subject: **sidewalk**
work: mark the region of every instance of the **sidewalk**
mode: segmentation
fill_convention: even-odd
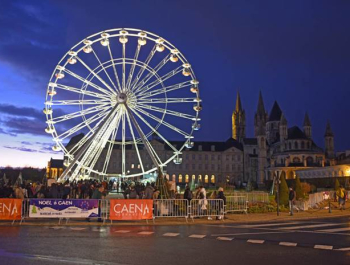
[[[65,226],[111,226],[109,225],[117,226],[133,226],[146,225],[150,226],[157,225],[187,225],[210,224],[226,224],[243,223],[266,222],[298,220],[305,220],[326,218],[339,217],[350,217],[350,210],[349,208],[350,204],[347,204],[346,210],[332,209],[331,213],[326,209],[319,210],[315,209],[293,213],[295,215],[290,217],[288,212],[281,212],[278,217],[276,212],[266,213],[240,214],[229,214],[225,216],[225,220],[209,220],[205,217],[193,220],[189,217],[186,223],[186,218],[166,218],[168,217],[156,218],[153,223],[153,220],[144,221],[115,221],[111,224],[110,220],[106,220],[105,224],[92,220],[89,222],[84,219],[70,219],[66,225],[66,219],[62,220],[60,225]],[[26,219],[22,224],[22,226],[58,226],[58,219]],[[12,222],[8,221],[0,221],[0,226],[12,226]],[[16,221],[14,226],[20,226],[19,221]]]

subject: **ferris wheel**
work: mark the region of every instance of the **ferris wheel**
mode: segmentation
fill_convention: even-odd
[[[66,168],[58,181],[78,179],[83,176],[93,174],[103,177],[133,177],[149,174],[163,168],[172,161],[177,164],[181,163],[181,154],[183,149],[192,147],[193,131],[200,129],[199,114],[202,108],[197,79],[191,66],[181,52],[166,40],[152,33],[137,29],[126,28],[108,30],[91,35],[71,48],[62,58],[54,70],[47,88],[44,112],[47,120],[46,132],[51,134],[55,143],[52,149],[56,151],[63,151],[65,157],[64,164]],[[82,136],[68,146],[68,141],[78,134]],[[150,142],[155,139],[165,148],[159,148]]]

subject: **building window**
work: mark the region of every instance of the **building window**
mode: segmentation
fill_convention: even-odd
[[[239,161],[241,161],[241,156],[239,154],[237,157],[237,161],[241,162]]]
[[[195,164],[192,164],[192,170],[195,170]]]
[[[215,176],[213,174],[211,177],[211,183],[215,184]]]
[[[226,171],[229,171],[229,164],[226,164]]]
[[[174,173],[172,176],[172,181],[175,181],[176,183],[176,175]]]
[[[195,180],[195,175],[192,175],[192,181],[194,184]]]
[[[292,149],[291,144],[289,141],[289,149],[291,150]]]
[[[134,164],[131,164],[131,168],[134,169]]]
[[[188,183],[189,181],[189,175],[186,174],[185,177],[185,182]]]
[[[180,173],[178,180],[179,183],[182,183],[182,175]]]
[[[256,155],[256,149],[254,147],[253,152],[253,154]]]
[[[215,151],[215,145],[211,145],[211,151]]]
[[[203,169],[202,168],[202,164],[199,164],[198,167],[199,170]]]
[[[305,147],[305,142],[303,140],[301,143],[301,149],[304,149]]]
[[[194,161],[195,158],[195,154],[192,154],[192,158]]]
[[[211,155],[211,160],[215,160],[215,156],[213,155]]]
[[[208,155],[205,155],[205,160],[208,160]]]
[[[202,151],[202,145],[199,145],[198,147],[198,151]]]
[[[202,155],[200,153],[198,156],[199,160],[203,159],[202,158]]]
[[[186,168],[188,171],[189,168],[189,164],[186,164]]]
[[[198,182],[202,182],[202,175],[199,175],[198,178]]]
[[[215,170],[215,165],[213,163],[211,166],[212,171],[213,170]]]
[[[137,168],[140,169],[141,167],[139,163]]]
[[[294,149],[298,149],[298,142],[294,142]]]
[[[208,175],[205,175],[205,183],[209,183],[209,179]]]
[[[300,159],[298,157],[294,157],[293,159],[293,163],[300,163]]]
[[[205,164],[205,169],[208,170],[208,164]]]

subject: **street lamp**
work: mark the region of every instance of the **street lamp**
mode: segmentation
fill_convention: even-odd
[[[279,212],[280,200],[280,182],[281,184],[280,178],[281,172],[277,171],[276,172],[274,178],[275,179],[275,183],[277,186],[276,197],[277,195],[277,216],[279,216]]]

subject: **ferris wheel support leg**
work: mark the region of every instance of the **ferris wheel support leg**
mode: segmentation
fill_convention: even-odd
[[[101,125],[97,130],[95,134],[86,144],[82,146],[80,150],[74,158],[74,159],[70,164],[64,171],[60,177],[59,176],[58,182],[62,182],[66,180],[67,178],[71,173],[72,169],[83,155],[84,155],[91,144],[97,137],[108,122],[113,114],[115,114],[116,110],[117,110],[119,105],[117,104],[110,113],[106,116],[104,121]],[[73,172],[73,175],[70,176],[74,178],[76,177]],[[82,165],[78,165],[79,171]],[[75,168],[74,172],[78,171]]]

